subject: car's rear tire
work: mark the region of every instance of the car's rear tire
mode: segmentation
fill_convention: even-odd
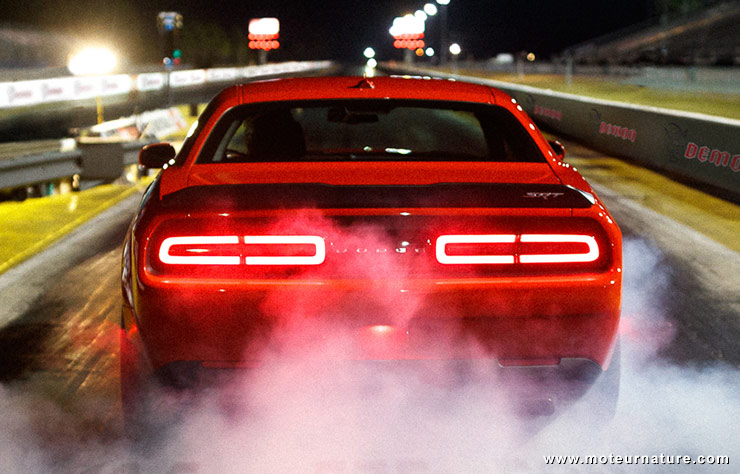
[[[128,338],[123,328],[120,339],[120,379],[123,422],[124,432],[129,441],[137,448],[150,447],[156,447],[156,442],[167,428],[169,423],[165,422],[164,411],[158,408],[164,391],[160,390],[155,379],[144,375],[141,358],[134,345]]]
[[[133,441],[140,439],[145,436],[147,414],[145,409],[147,397],[143,395],[144,389],[140,369],[140,362],[134,346],[126,335],[125,329],[121,329],[120,342],[120,379],[123,425],[126,436]]]
[[[144,365],[140,355],[122,328],[120,340],[120,358],[121,368],[120,375],[124,433],[135,449],[141,451],[150,451],[157,448],[167,439],[167,435],[179,426],[188,411],[198,399],[196,389],[190,385],[194,378],[191,364],[181,364],[173,370],[154,374],[142,369]]]
[[[621,345],[619,339],[617,339],[611,361],[608,369],[599,376],[585,396],[590,411],[596,424],[601,425],[605,424],[611,421],[616,415],[619,398],[621,379]]]

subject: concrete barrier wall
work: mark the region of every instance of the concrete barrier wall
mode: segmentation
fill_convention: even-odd
[[[434,70],[404,67],[390,69],[391,71],[459,79],[489,85],[505,91],[519,102],[525,110],[542,128],[574,138],[599,151],[632,159],[651,167],[680,175],[689,179],[740,195],[740,120],[726,119],[707,115],[600,100],[497,81],[441,73]]]

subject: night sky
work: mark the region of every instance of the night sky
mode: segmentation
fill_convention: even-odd
[[[388,33],[393,18],[422,8],[426,1],[358,0],[293,1],[289,0],[192,0],[188,1],[94,0],[27,0],[3,6],[0,24],[28,25],[37,29],[70,32],[77,38],[101,41],[120,51],[129,63],[143,63],[157,59],[159,39],[156,27],[157,11],[178,11],[184,15],[185,35],[199,33],[197,40],[190,43],[193,49],[213,40],[208,49],[222,51],[222,62],[237,55],[236,49],[223,46],[224,37],[232,46],[245,36],[249,18],[275,15],[281,20],[281,50],[270,53],[273,60],[333,59],[360,63],[365,46],[372,46],[378,51],[380,60],[400,58],[401,54],[392,48],[392,39]],[[502,52],[534,51],[539,57],[546,57],[567,47],[631,25],[654,15],[653,0],[623,0],[619,2],[591,0],[451,0],[448,10],[450,40],[460,43],[464,50],[463,57],[471,55],[478,59],[486,59]],[[439,15],[427,21],[427,39],[434,44],[438,39]],[[186,59],[190,51],[183,47]]]

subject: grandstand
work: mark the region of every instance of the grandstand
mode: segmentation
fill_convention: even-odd
[[[702,9],[673,16],[664,15],[644,23],[630,27],[572,47],[565,50],[564,55],[572,57],[576,64],[625,64],[630,65],[645,64],[719,66],[740,65],[740,0],[719,2],[707,2],[714,4]]]

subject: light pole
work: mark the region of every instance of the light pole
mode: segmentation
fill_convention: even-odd
[[[423,8],[424,12],[426,13],[428,17],[432,17],[437,15],[438,11],[438,10],[437,6],[433,3],[426,3]],[[432,57],[435,55],[433,54],[428,54],[428,52],[427,51],[427,56]],[[431,51],[435,51],[431,48],[427,48],[433,50]]]
[[[446,65],[447,61],[448,47],[448,36],[447,13],[447,8],[451,0],[435,0],[440,6],[439,10],[440,16],[440,65]]]
[[[363,52],[363,54],[366,59],[365,74],[369,76],[374,75],[374,70],[377,66],[377,61],[375,58],[376,54],[375,50],[371,47],[367,47]]]
[[[462,51],[462,50],[459,44],[455,43],[453,43],[453,44],[449,46],[449,53],[452,54],[453,58],[453,68],[454,72],[457,72],[458,62],[457,60],[459,55]]]

